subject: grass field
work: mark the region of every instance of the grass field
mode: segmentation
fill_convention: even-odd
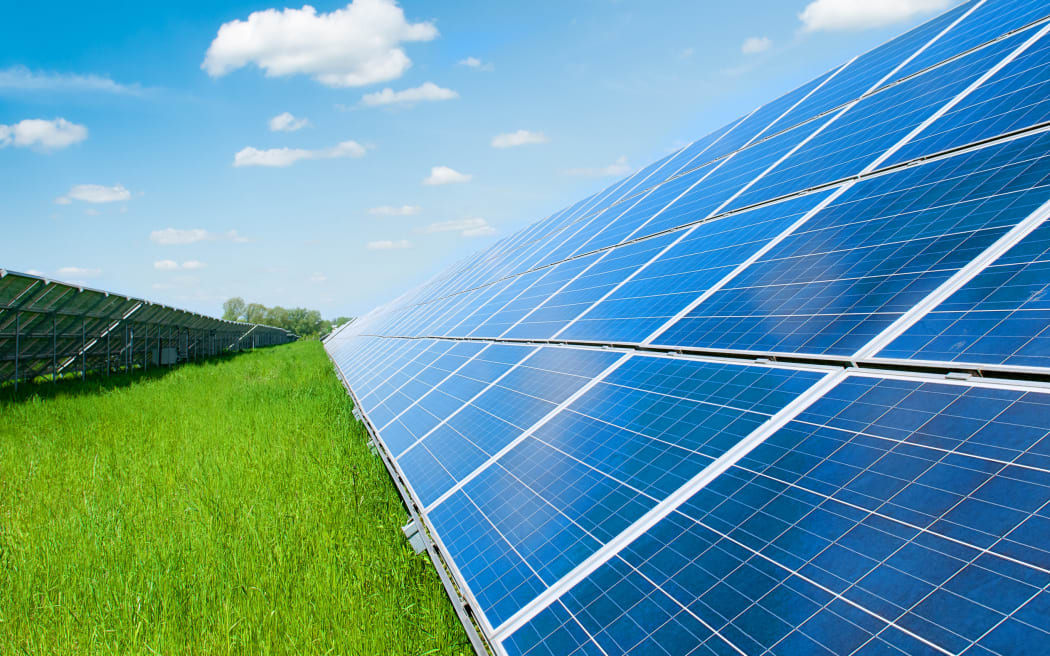
[[[304,342],[141,375],[23,387],[15,398],[10,389],[0,392],[0,654],[450,654],[472,652],[428,557],[414,555],[399,529],[407,516],[381,462],[369,453],[363,428],[352,419],[350,403],[319,343]]]

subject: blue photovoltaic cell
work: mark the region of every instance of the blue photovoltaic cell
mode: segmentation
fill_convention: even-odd
[[[537,277],[533,284],[473,330],[472,335],[483,337],[499,337],[529,313],[540,303],[590,265],[600,255],[590,255],[562,262],[545,270],[543,275]]]
[[[458,519],[464,507],[478,509],[497,533],[505,537],[539,580],[552,583],[735,445],[823,376],[814,372],[635,356],[516,446],[428,515],[456,561],[471,571],[470,554],[460,554],[460,545],[473,543],[473,536],[458,534]],[[504,619],[531,599],[524,595],[482,606],[491,622]],[[486,587],[482,580],[470,588]]]
[[[1050,324],[1050,224],[1042,215],[1050,197],[1050,36],[1037,39],[1050,9],[1039,0],[970,0],[510,236],[333,333],[324,345],[397,474],[408,505],[420,516],[460,594],[495,653],[553,655],[1001,655],[1050,653]]]
[[[1050,162],[1046,157],[1050,136],[1043,134],[913,167],[858,183],[655,340],[659,344],[754,351],[775,351],[851,355],[1045,201]]]
[[[894,77],[900,78],[911,75],[923,69],[970,50],[1013,30],[1023,27],[1050,14],[1044,3],[1030,0],[991,0],[978,8],[950,31],[902,68]],[[966,3],[952,13],[959,14],[973,6],[973,1]]]
[[[985,269],[953,295],[921,318],[918,322],[879,353],[877,357],[1041,367],[1050,367],[1050,224],[1044,223],[1012,249]]]
[[[855,377],[847,379],[613,558],[503,643],[510,654],[547,654],[553,643],[562,654],[584,653],[588,635],[607,653],[716,653],[823,654],[956,653],[979,654],[1048,653],[1050,557],[1044,537],[1050,528],[1050,421],[1050,395],[958,385]]]
[[[464,318],[462,322],[450,331],[451,335],[463,337],[468,336],[475,336],[476,329],[483,323],[528,290],[533,284],[551,272],[553,268],[549,267],[525,273],[509,279],[498,288],[498,292],[485,299],[477,305],[474,313]]]
[[[966,8],[958,7],[863,55],[850,62],[821,88],[791,111],[780,121],[781,129],[792,126],[839,107],[874,89],[875,85],[887,78],[904,60],[910,57],[951,24]]]
[[[701,224],[686,237],[644,270],[560,333],[558,338],[578,340],[618,342],[640,342],[686,307],[704,292],[822,201],[827,195],[826,191],[744,212]]]
[[[549,297],[535,310],[503,335],[508,338],[546,339],[554,337],[563,327],[633,273],[658,255],[664,249],[681,236],[681,232],[674,232],[623,245],[605,252],[575,279]]]
[[[950,101],[993,65],[1023,42],[1024,37],[1019,35],[866,97],[839,117],[736,199],[730,207],[742,207],[858,174],[925,120]],[[914,155],[929,154],[920,148]]]
[[[472,395],[481,394],[469,404],[457,399],[454,408],[444,410],[443,419],[436,418],[412,435],[414,439],[396,453],[398,462],[425,504],[429,504],[521,434],[621,355],[608,352],[513,346],[523,355],[512,369],[509,365],[488,378],[496,384],[488,388],[474,389]]]
[[[815,93],[836,71],[832,70],[757,109],[742,119],[722,128],[726,132],[716,140],[701,140],[690,146],[684,154],[694,161],[688,167],[693,168],[714,161],[748,145],[758,139],[775,133],[792,125],[781,120],[791,109]]]
[[[661,197],[661,203],[646,204],[643,211],[641,203],[610,226],[610,231],[600,233],[580,250],[590,250],[593,244],[610,245],[617,239],[643,237],[709,218],[728,202],[749,183],[788,152],[796,143],[818,128],[820,124],[807,124],[799,128],[757,143],[667,184],[677,184],[674,194],[668,193]]]
[[[421,395],[429,391],[429,386],[417,380],[419,371],[433,362],[454,346],[455,342],[445,341],[419,340],[427,346],[413,359],[406,363],[387,380],[382,387],[388,391],[374,395],[368,402],[362,399],[362,405],[366,407],[370,418],[375,426],[383,426]]]
[[[930,126],[888,160],[888,164],[909,160],[916,157],[946,150],[1042,123],[1050,119],[1050,37],[1044,36]],[[1033,36],[1036,30],[1031,29],[1004,41],[1017,45]],[[995,44],[985,50],[995,49]]]
[[[619,244],[625,240],[654,233],[647,227],[655,216],[704,179],[712,171],[712,164],[692,170],[657,187],[646,194],[613,209],[603,220],[602,224],[589,234],[578,240],[577,252],[583,253]]]

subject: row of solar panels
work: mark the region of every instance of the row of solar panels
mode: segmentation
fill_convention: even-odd
[[[489,650],[512,654],[1048,653],[1050,649],[1050,419],[1043,408],[1050,403],[1050,275],[1050,29],[1045,2],[970,1],[488,249],[334,334],[325,345],[462,599]]]
[[[63,283],[35,276],[0,269],[0,382],[26,380],[44,376],[124,369],[193,360],[247,347],[268,346],[294,341],[297,337],[286,330],[262,325],[221,320],[140,299]]]

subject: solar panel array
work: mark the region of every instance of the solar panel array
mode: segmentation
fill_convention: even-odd
[[[90,371],[113,371],[195,360],[233,350],[283,344],[298,338],[284,329],[257,324],[222,320],[137,298],[55,281],[37,276],[0,269],[0,383],[12,381],[17,389],[18,381],[73,373],[84,375]]]
[[[334,334],[325,344],[403,492],[468,620],[495,654],[1050,654],[1050,214],[1050,8],[1044,1],[969,1],[477,254]]]

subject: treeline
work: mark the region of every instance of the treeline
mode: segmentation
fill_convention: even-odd
[[[285,308],[278,306],[270,308],[258,303],[246,303],[243,298],[234,297],[223,303],[223,319],[263,324],[288,330],[303,338],[317,337],[327,334],[335,327],[352,320],[352,317],[340,317],[330,320],[323,319],[319,311],[302,308]]]

